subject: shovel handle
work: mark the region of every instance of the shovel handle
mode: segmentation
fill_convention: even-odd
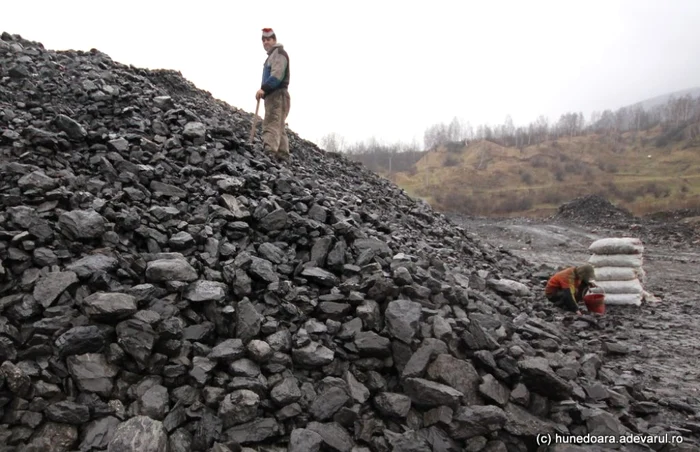
[[[256,124],[257,120],[260,102],[260,99],[257,99],[256,107],[254,116],[252,124],[251,131],[249,139],[249,143],[253,143],[252,142],[255,135]]]

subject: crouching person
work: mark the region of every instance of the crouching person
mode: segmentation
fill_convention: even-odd
[[[548,281],[545,290],[545,297],[556,306],[567,311],[575,312],[579,315],[581,315],[578,303],[581,302],[588,289],[595,286],[593,265],[585,264],[580,266],[567,268],[553,275]]]

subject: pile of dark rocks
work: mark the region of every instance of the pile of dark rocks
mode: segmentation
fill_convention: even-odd
[[[676,432],[691,440],[693,429],[659,419],[637,423],[649,413],[639,409],[641,393],[627,380],[597,375],[606,353],[590,353],[572,328],[545,321],[550,308],[540,304],[541,286],[528,263],[487,245],[384,180],[341,156],[330,156],[290,131],[293,160],[284,166],[262,153],[259,140],[246,144],[251,115],[231,107],[195,87],[173,71],[139,69],[116,63],[100,51],[48,51],[41,45],[4,32],[0,40],[0,451],[140,451],[144,452],[227,451],[536,451],[540,434],[600,434]],[[596,449],[560,445],[545,450],[571,451]],[[651,450],[640,446],[620,450]]]
[[[579,197],[561,205],[554,214],[553,219],[557,219],[570,220],[580,224],[599,226],[607,226],[614,225],[634,219],[634,215],[625,209],[614,205],[606,199],[598,195],[588,195]]]
[[[656,237],[663,237],[668,238],[667,242],[672,241],[678,244],[677,248],[686,247],[690,245],[700,246],[700,208],[682,209],[665,212],[657,212],[643,217],[644,224],[652,231]]]
[[[668,211],[657,212],[646,215],[645,218],[651,220],[663,222],[681,222],[696,223],[688,220],[695,220],[700,218],[700,207],[695,208],[687,208]]]
[[[655,245],[668,246],[674,248],[684,248],[691,244],[700,244],[700,231],[690,223],[686,224],[681,223],[677,220],[683,215],[683,210],[676,213],[660,213],[642,218],[634,215],[626,209],[616,206],[606,199],[598,195],[589,195],[574,199],[561,205],[550,220],[557,221],[563,221],[596,228],[608,229],[619,232],[619,234],[633,236],[642,239],[645,245]],[[691,211],[687,211],[685,216],[689,216]]]

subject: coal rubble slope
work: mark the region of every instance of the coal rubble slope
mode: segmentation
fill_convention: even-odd
[[[657,409],[640,391],[608,374],[597,379],[603,356],[591,353],[533,307],[541,286],[524,261],[483,244],[389,183],[341,157],[331,156],[291,133],[292,163],[280,165],[245,143],[252,117],[210,97],[172,71],[149,71],[117,64],[101,52],[55,52],[6,32],[0,41],[0,395],[0,451],[319,451],[535,451],[535,435],[553,432],[611,434],[642,430],[654,433],[672,430],[661,421],[633,422]],[[546,450],[595,450],[560,445]]]

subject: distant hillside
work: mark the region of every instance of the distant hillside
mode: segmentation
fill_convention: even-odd
[[[592,134],[548,141],[523,148],[505,147],[491,141],[480,141],[452,151],[442,147],[425,155],[411,171],[384,175],[411,194],[424,199],[439,210],[484,216],[545,216],[554,213],[560,204],[582,195],[598,194],[638,215],[654,212],[700,206],[700,143],[691,143],[687,140],[659,146],[660,130],[644,132],[628,132],[618,135]]]
[[[477,131],[460,129],[460,123],[436,124],[425,131],[425,152],[396,153],[390,148],[375,147],[349,156],[366,164],[374,171],[392,180],[412,195],[422,198],[441,211],[484,216],[538,216],[552,214],[561,203],[583,195],[598,194],[638,215],[662,211],[700,207],[700,97],[692,97],[700,88],[694,88],[643,101],[631,107],[603,111],[586,120],[581,113],[566,113],[553,123],[542,117],[528,126],[514,127],[509,118],[503,126],[478,126]]]
[[[656,107],[661,106],[668,103],[671,98],[678,98],[689,95],[690,97],[695,98],[700,97],[700,87],[695,87],[666,94],[654,97],[634,104],[629,106],[629,108],[640,106],[646,110],[650,110]]]
[[[587,121],[582,113],[568,112],[553,122],[542,116],[529,125],[515,127],[508,116],[504,124],[495,126],[481,125],[475,129],[455,119],[449,124],[436,124],[425,130],[424,143],[426,151],[399,152],[396,146],[362,145],[349,149],[349,157],[366,165],[373,171],[391,180],[412,195],[424,199],[437,209],[446,212],[485,216],[539,216],[552,214],[562,203],[583,195],[598,194],[638,215],[657,212],[700,207],[700,86],[655,97],[614,111],[608,110],[594,114]]]

